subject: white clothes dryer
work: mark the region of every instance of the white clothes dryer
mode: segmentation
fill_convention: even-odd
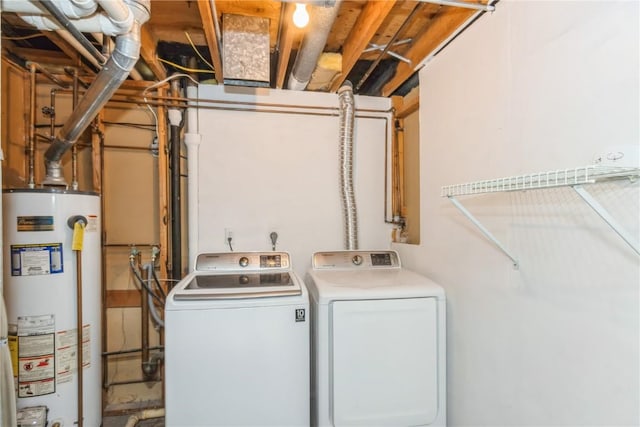
[[[197,258],[194,271],[177,284],[168,296],[165,308],[165,389],[166,425],[170,427],[228,426],[309,426],[310,398],[308,293],[303,283],[292,270],[289,254],[282,252],[202,253]]]
[[[446,426],[446,365],[445,294],[443,288],[427,278],[401,267],[398,254],[394,251],[337,251],[315,253],[306,279],[312,303],[312,357],[311,425],[324,426]]]

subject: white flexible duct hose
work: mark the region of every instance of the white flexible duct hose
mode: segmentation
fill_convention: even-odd
[[[340,187],[342,199],[342,204],[344,224],[344,239],[345,249],[350,250],[354,250],[358,249],[358,232],[357,213],[353,182],[353,139],[354,117],[354,96],[351,82],[347,81],[338,91],[339,96],[340,144]]]

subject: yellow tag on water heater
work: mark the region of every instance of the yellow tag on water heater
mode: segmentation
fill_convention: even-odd
[[[74,225],[73,233],[72,246],[72,251],[82,251],[83,247],[83,241],[85,225],[82,221],[76,221]]]

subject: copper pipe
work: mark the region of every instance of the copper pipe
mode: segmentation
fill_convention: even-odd
[[[28,61],[27,63],[31,69],[32,65],[52,82],[62,88],[69,88],[69,84],[65,81],[61,80],[43,66],[36,62]]]
[[[78,377],[77,394],[78,427],[83,427],[83,325],[82,312],[83,308],[82,299],[82,250],[76,250],[76,269],[77,309],[77,339],[76,343],[77,347],[77,367]]]
[[[55,126],[56,128],[55,120],[56,110],[55,112],[56,99],[56,95],[57,89],[53,88],[55,89],[51,89],[50,94],[50,106],[51,110],[50,117],[50,137],[52,140],[55,135]]]

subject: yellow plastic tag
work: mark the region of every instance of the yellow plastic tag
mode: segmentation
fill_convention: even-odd
[[[74,225],[73,233],[72,246],[72,250],[77,251],[82,251],[83,247],[83,240],[84,234],[85,224],[78,220]]]

